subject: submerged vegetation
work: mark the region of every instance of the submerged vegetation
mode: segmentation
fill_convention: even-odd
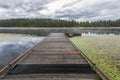
[[[0,27],[120,27],[120,19],[112,21],[113,20],[101,21],[95,21],[87,22],[89,21],[83,22],[78,22],[74,20],[65,20],[51,19],[37,19],[39,18],[32,19],[28,19],[22,18],[20,19],[14,19],[0,20]]]
[[[0,33],[0,43],[5,41],[9,41],[21,38],[26,36],[27,35],[21,34],[16,34],[4,33]]]
[[[120,62],[120,44],[119,46],[120,40],[120,36],[84,36],[82,37],[75,37],[71,39],[85,54],[95,62],[97,66],[101,68],[104,72],[108,74],[109,77],[113,80],[120,80],[120,63],[117,62]]]

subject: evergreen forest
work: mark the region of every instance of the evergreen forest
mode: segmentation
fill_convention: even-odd
[[[66,20],[52,19],[43,19],[39,18],[38,20],[38,18],[32,19],[21,18],[19,19],[12,19],[0,20],[0,27],[120,27],[120,19],[116,20],[107,20],[93,21],[89,22],[89,21],[84,22],[80,22],[73,20]]]

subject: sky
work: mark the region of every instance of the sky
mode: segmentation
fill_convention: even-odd
[[[111,20],[120,19],[120,0],[0,0],[0,19],[20,18],[45,18],[60,19],[69,20],[84,21],[88,21],[105,20]]]

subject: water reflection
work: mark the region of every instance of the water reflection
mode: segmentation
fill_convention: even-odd
[[[90,32],[86,33],[82,33],[82,36],[111,36],[118,35],[120,34],[108,33],[110,34],[102,33],[93,33]]]
[[[24,37],[22,38],[10,41],[0,43],[0,67],[1,67],[9,63],[10,62],[22,53],[32,46],[37,42],[43,39],[45,37]]]

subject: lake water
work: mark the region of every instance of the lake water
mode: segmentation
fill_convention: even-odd
[[[29,48],[33,46],[33,45],[39,41],[40,41],[45,38],[43,37],[33,36],[29,35],[17,34],[10,34],[0,33],[0,68],[6,65],[17,57]]]
[[[0,34],[0,68],[1,68],[6,65],[17,57],[25,51],[31,47],[36,43],[39,41],[40,41],[45,38],[43,37],[32,35],[18,34],[1,33]],[[88,32],[86,33],[82,33],[82,36],[97,36],[106,35],[104,36],[108,35],[110,36],[117,35],[115,34],[117,33],[112,33],[114,32],[107,34],[109,33],[100,33],[102,34],[98,33],[94,33]],[[119,33],[117,34],[118,36],[119,34]]]
[[[82,33],[82,36],[111,36],[120,35],[120,34],[110,33],[109,34],[105,33],[94,33],[89,32],[85,33]]]

